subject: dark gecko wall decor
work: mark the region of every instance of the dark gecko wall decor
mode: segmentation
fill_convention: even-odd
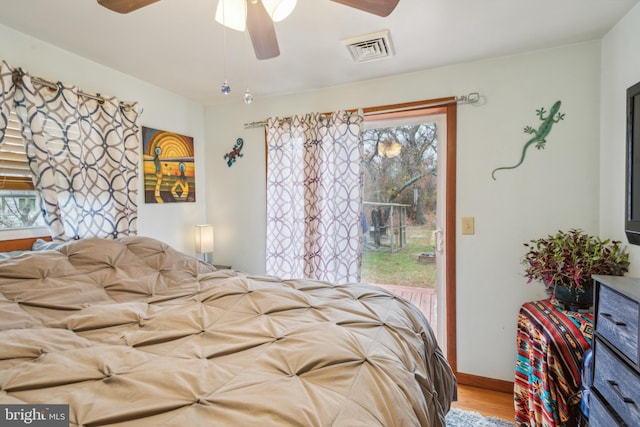
[[[524,128],[524,132],[528,134],[533,134],[533,137],[526,142],[523,148],[519,162],[512,166],[498,167],[492,171],[492,177],[495,181],[495,172],[499,170],[515,169],[521,165],[525,158],[527,149],[534,143],[537,149],[545,149],[546,138],[549,134],[554,124],[564,119],[564,114],[559,112],[561,101],[558,101],[553,104],[550,111],[546,117],[545,116],[546,111],[543,107],[537,110],[536,113],[542,122],[537,129],[527,126]]]

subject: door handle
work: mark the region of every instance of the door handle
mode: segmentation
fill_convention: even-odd
[[[439,253],[443,253],[443,241],[442,236],[443,238],[443,233],[441,229],[436,229],[435,232],[435,241],[436,239],[435,246],[435,251]]]

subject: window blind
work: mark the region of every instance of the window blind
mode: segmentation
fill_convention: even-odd
[[[0,147],[0,190],[33,190],[34,188],[26,155],[25,142],[22,136],[20,120],[13,109],[10,113],[8,124],[4,139]]]

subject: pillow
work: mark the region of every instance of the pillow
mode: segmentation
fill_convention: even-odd
[[[19,251],[1,252],[0,253],[0,260],[3,260],[11,258],[17,257],[25,253],[31,252],[29,251],[17,250]]]
[[[64,244],[66,242],[51,242],[40,239],[38,239],[33,243],[32,248],[33,252],[34,251],[55,250]]]

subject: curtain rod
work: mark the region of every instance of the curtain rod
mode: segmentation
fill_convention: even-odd
[[[478,92],[471,92],[470,94],[455,97],[443,98],[426,101],[420,101],[411,103],[390,105],[378,107],[368,107],[363,109],[364,116],[389,113],[411,110],[426,107],[432,107],[448,105],[453,103],[462,104],[474,104],[480,101],[480,96]],[[268,121],[265,120],[246,123],[242,126],[246,128],[261,127],[267,125]],[[291,117],[286,117],[280,120],[286,121],[291,119]],[[357,109],[345,110],[352,113],[357,111]],[[332,113],[324,113],[328,115]]]
[[[38,77],[31,77],[31,80],[36,83],[40,84],[48,88],[52,91],[57,91],[59,88],[57,84],[51,81]],[[99,104],[103,104],[106,100],[99,94],[91,94],[78,90],[78,94],[84,97],[98,101]],[[133,105],[133,103],[119,102],[120,108],[130,109]],[[138,106],[140,115],[143,111],[142,107]],[[14,72],[14,78],[16,75],[17,69]]]

